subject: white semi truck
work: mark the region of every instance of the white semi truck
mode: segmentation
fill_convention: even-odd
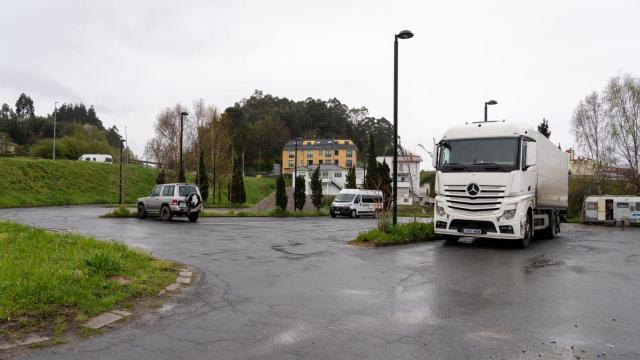
[[[434,147],[433,165],[436,169],[434,225],[435,232],[444,235],[446,242],[457,242],[460,236],[484,237],[514,240],[522,247],[527,247],[535,234],[542,233],[549,238],[560,232],[560,218],[566,211],[568,204],[568,163],[566,154],[533,128],[524,124],[513,124],[489,121],[468,124],[451,128]]]

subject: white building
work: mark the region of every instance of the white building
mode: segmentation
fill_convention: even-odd
[[[311,178],[313,173],[318,166],[320,167],[320,173],[323,189],[323,195],[336,196],[340,190],[344,189],[346,185],[346,179],[349,169],[332,164],[324,164],[322,165],[313,165],[296,168],[298,176],[304,176],[305,180],[305,194],[311,195]],[[356,184],[358,188],[362,187],[364,175],[364,170],[359,167],[356,170]]]
[[[420,164],[422,160],[420,156],[411,154],[408,155],[398,156],[398,176],[397,180],[398,186],[398,205],[410,205],[417,204],[425,200],[429,190],[428,187],[420,188]],[[391,171],[391,175],[393,180],[393,156],[380,156],[375,159],[379,162],[385,161],[388,165]]]

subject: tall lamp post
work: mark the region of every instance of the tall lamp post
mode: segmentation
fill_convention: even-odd
[[[488,119],[487,112],[488,105],[496,105],[497,103],[497,101],[493,100],[491,100],[484,103],[484,120],[486,123]]]
[[[404,30],[394,36],[395,40],[394,41],[394,110],[393,114],[394,118],[394,142],[393,165],[393,225],[397,225],[397,207],[398,193],[397,189],[398,147],[398,121],[397,117],[398,107],[398,39],[411,39],[414,35],[410,30]]]
[[[119,192],[119,205],[123,207],[123,168],[124,162],[123,153],[125,140],[123,138],[120,142],[120,171]]]
[[[56,143],[55,145],[56,137],[56,132],[57,112],[57,101],[55,101],[54,104],[54,119],[53,138],[53,150],[52,159],[55,160],[56,154]]]
[[[184,117],[190,115],[185,111],[184,111],[180,113],[180,146],[179,153],[180,151],[179,166],[179,182],[186,182],[184,170],[183,155],[183,125]]]
[[[301,137],[300,139],[299,137],[295,139],[294,152],[294,166],[292,184],[292,188],[295,189],[295,181],[297,177],[297,167],[298,161],[297,163],[298,144],[300,140],[301,142]]]

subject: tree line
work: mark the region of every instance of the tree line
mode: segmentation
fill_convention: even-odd
[[[310,138],[347,138],[353,140],[360,150],[364,149],[371,139],[380,145],[380,155],[391,152],[393,131],[392,124],[384,118],[371,117],[366,108],[351,108],[334,98],[327,100],[309,98],[300,102],[267,94],[257,89],[253,94],[221,112],[214,106],[205,104],[204,100],[196,100],[191,107],[178,104],[164,109],[158,114],[153,136],[145,146],[145,156],[163,167],[170,178],[179,179],[178,168],[179,158],[180,114],[185,111],[190,114],[183,119],[183,139],[184,159],[187,169],[207,168],[213,191],[219,202],[221,198],[221,191],[230,191],[229,197],[239,202],[243,199],[241,179],[244,173],[269,172],[274,164],[281,162],[282,150],[285,143],[295,137]]]
[[[52,157],[53,148],[54,122],[55,117],[56,145],[56,158],[76,159],[84,153],[102,153],[116,155],[122,139],[116,126],[106,129],[97,114],[93,106],[87,107],[81,103],[63,103],[57,110],[53,109],[51,113],[44,116],[36,115],[34,100],[23,92],[16,101],[14,108],[4,102],[0,109],[0,132],[5,133],[5,139],[14,143],[18,146],[18,153],[27,154],[38,157],[48,158]]]

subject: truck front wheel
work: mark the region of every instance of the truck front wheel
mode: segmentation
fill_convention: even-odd
[[[523,238],[519,240],[519,247],[523,248],[527,248],[529,246],[531,239],[533,236],[533,227],[532,216],[531,212],[529,212],[526,217],[524,237]]]

